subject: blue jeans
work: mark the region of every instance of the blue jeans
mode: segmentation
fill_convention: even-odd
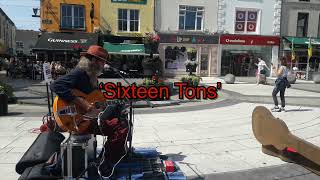
[[[285,107],[285,97],[284,97],[286,86],[286,81],[283,79],[277,79],[275,86],[273,90],[272,95],[275,106],[278,106],[277,94],[280,92],[281,106],[284,107]]]

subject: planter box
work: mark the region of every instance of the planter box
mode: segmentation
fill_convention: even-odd
[[[0,94],[0,116],[5,115],[9,114],[8,113],[8,96],[5,94]]]
[[[320,72],[316,72],[314,73],[313,74],[313,79],[314,83],[319,84],[320,82]]]

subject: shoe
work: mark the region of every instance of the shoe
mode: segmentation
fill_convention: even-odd
[[[277,106],[276,106],[270,110],[273,112],[281,112],[281,109]]]
[[[283,107],[280,108],[281,112],[286,112],[285,108]]]
[[[99,171],[101,175],[101,176],[105,177],[109,177],[108,178],[112,176],[114,169],[114,167],[115,165],[107,161],[104,161],[99,167]]]

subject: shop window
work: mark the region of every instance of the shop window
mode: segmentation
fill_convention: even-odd
[[[139,30],[139,10],[119,9],[118,10],[118,30],[121,31],[138,32]]]
[[[185,65],[184,64],[185,62],[188,58],[187,49],[184,47],[178,48],[180,47],[174,46],[176,47],[168,46],[165,50],[165,69],[185,69]]]
[[[61,28],[64,29],[84,29],[85,27],[85,10],[84,6],[78,5],[68,5],[65,4],[61,5]]]
[[[203,7],[187,6],[182,5],[180,6],[179,7],[179,30],[202,30],[203,28],[203,19],[204,9]]]
[[[296,36],[299,37],[306,37],[307,35],[308,27],[308,23],[309,13],[298,13],[297,25],[297,29]]]
[[[236,9],[235,29],[235,32],[238,33],[253,33],[257,32],[258,18],[258,10],[254,10],[250,9],[251,10],[241,9]]]

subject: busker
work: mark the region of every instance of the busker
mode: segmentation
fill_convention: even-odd
[[[271,109],[274,112],[281,112],[281,111],[285,112],[285,99],[284,94],[285,96],[285,90],[289,85],[289,83],[287,79],[288,71],[286,58],[284,57],[282,57],[280,63],[280,68],[278,65],[277,69],[274,65],[273,68],[275,71],[277,78],[275,82],[275,86],[273,90],[272,95],[275,106],[275,107]],[[277,95],[280,91],[281,107],[280,109],[278,106],[278,104]]]
[[[51,86],[52,91],[56,93],[59,97],[65,101],[74,103],[82,108],[86,112],[85,116],[91,117],[98,114],[97,110],[94,105],[90,104],[84,99],[79,97],[75,97],[72,93],[72,89],[76,89],[84,93],[88,94],[97,89],[98,89],[98,76],[103,72],[104,66],[107,61],[108,57],[108,52],[99,46],[94,45],[89,47],[86,53],[81,54],[80,60],[78,64],[75,69],[71,70],[68,74],[62,76],[53,82]],[[109,177],[112,175],[114,167],[120,160],[120,159],[126,155],[126,140],[128,133],[128,126],[127,122],[121,122],[116,118],[106,121],[102,121],[101,127],[102,127],[102,134],[108,136],[107,142],[104,144],[105,150],[103,163],[99,167],[100,174],[105,177]],[[97,124],[92,121],[89,132],[86,133],[94,133],[99,134]]]

